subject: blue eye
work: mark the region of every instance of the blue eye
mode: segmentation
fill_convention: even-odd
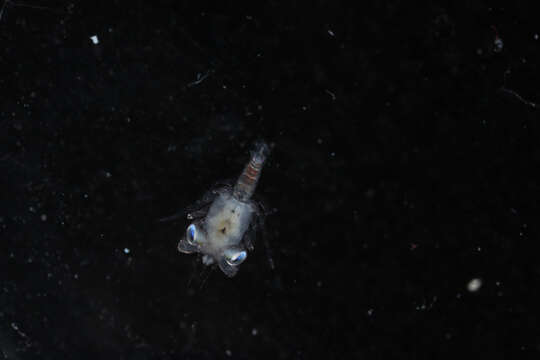
[[[186,234],[186,238],[188,242],[188,243],[193,244],[196,242],[196,235],[197,231],[196,230],[196,226],[193,224],[192,224],[188,226]]]
[[[228,264],[232,266],[236,266],[240,264],[246,259],[247,255],[246,251],[234,249],[226,249],[224,253],[225,259]]]

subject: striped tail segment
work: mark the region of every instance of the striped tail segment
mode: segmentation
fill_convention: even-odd
[[[262,168],[270,150],[269,146],[263,142],[257,142],[254,149],[252,152],[250,160],[244,169],[237,182],[234,188],[233,196],[239,200],[244,201],[248,200],[254,192],[261,173]]]

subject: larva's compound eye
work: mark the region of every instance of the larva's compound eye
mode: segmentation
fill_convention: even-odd
[[[240,250],[232,248],[234,249],[229,249],[225,250],[224,255],[224,257],[227,263],[231,266],[237,266],[241,264],[247,257],[247,252],[243,250]]]
[[[195,225],[194,224],[190,224],[192,225],[189,225],[186,231],[186,239],[189,244],[194,245],[196,245],[195,244],[197,240],[197,229]]]

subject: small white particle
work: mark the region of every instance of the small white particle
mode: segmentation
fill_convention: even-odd
[[[225,353],[228,357],[232,356],[232,353],[228,348],[225,352]]]
[[[467,287],[468,291],[472,292],[476,292],[477,291],[481,288],[482,284],[482,280],[478,278],[473,278],[467,285]]]
[[[503,49],[504,44],[501,38],[497,37],[496,37],[494,41],[494,51],[498,53],[502,51]]]
[[[329,35],[333,37],[335,36],[335,33],[331,30],[329,28],[328,33]]]
[[[367,315],[370,316],[373,314],[374,310],[375,309],[370,309],[367,311]]]
[[[130,253],[130,249],[128,248],[124,248],[124,252],[125,254],[129,254]]]
[[[46,214],[42,214],[41,217],[40,217],[43,222],[45,222],[47,219],[47,215]]]
[[[97,35],[94,35],[90,37],[90,38],[93,43],[93,44],[97,44],[99,43],[99,39],[98,39]]]
[[[252,333],[253,336],[256,336],[258,334],[258,330],[255,328],[253,328],[251,333]]]
[[[320,138],[317,139],[317,144],[321,145],[323,142],[324,141]]]
[[[336,153],[335,155],[335,152],[331,152],[330,156],[331,155],[333,157],[335,157]]]
[[[538,34],[534,34],[534,39],[537,40],[539,39],[539,35]]]
[[[478,48],[476,52],[478,56],[479,55],[482,55],[483,54],[483,50],[480,48]]]

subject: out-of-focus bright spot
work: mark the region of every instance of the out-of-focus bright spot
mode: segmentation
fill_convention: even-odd
[[[125,254],[129,254],[130,253],[130,249],[128,248],[124,248],[124,252]]]
[[[90,37],[90,38],[93,43],[93,44],[97,44],[99,43],[99,39],[98,39],[97,35],[94,35]]]
[[[499,37],[495,37],[494,42],[494,46],[493,48],[496,53],[498,53],[502,51],[504,46],[503,40]]]
[[[481,288],[482,284],[482,280],[478,278],[473,278],[467,285],[467,287],[468,291],[472,292],[476,292],[477,291]]]

